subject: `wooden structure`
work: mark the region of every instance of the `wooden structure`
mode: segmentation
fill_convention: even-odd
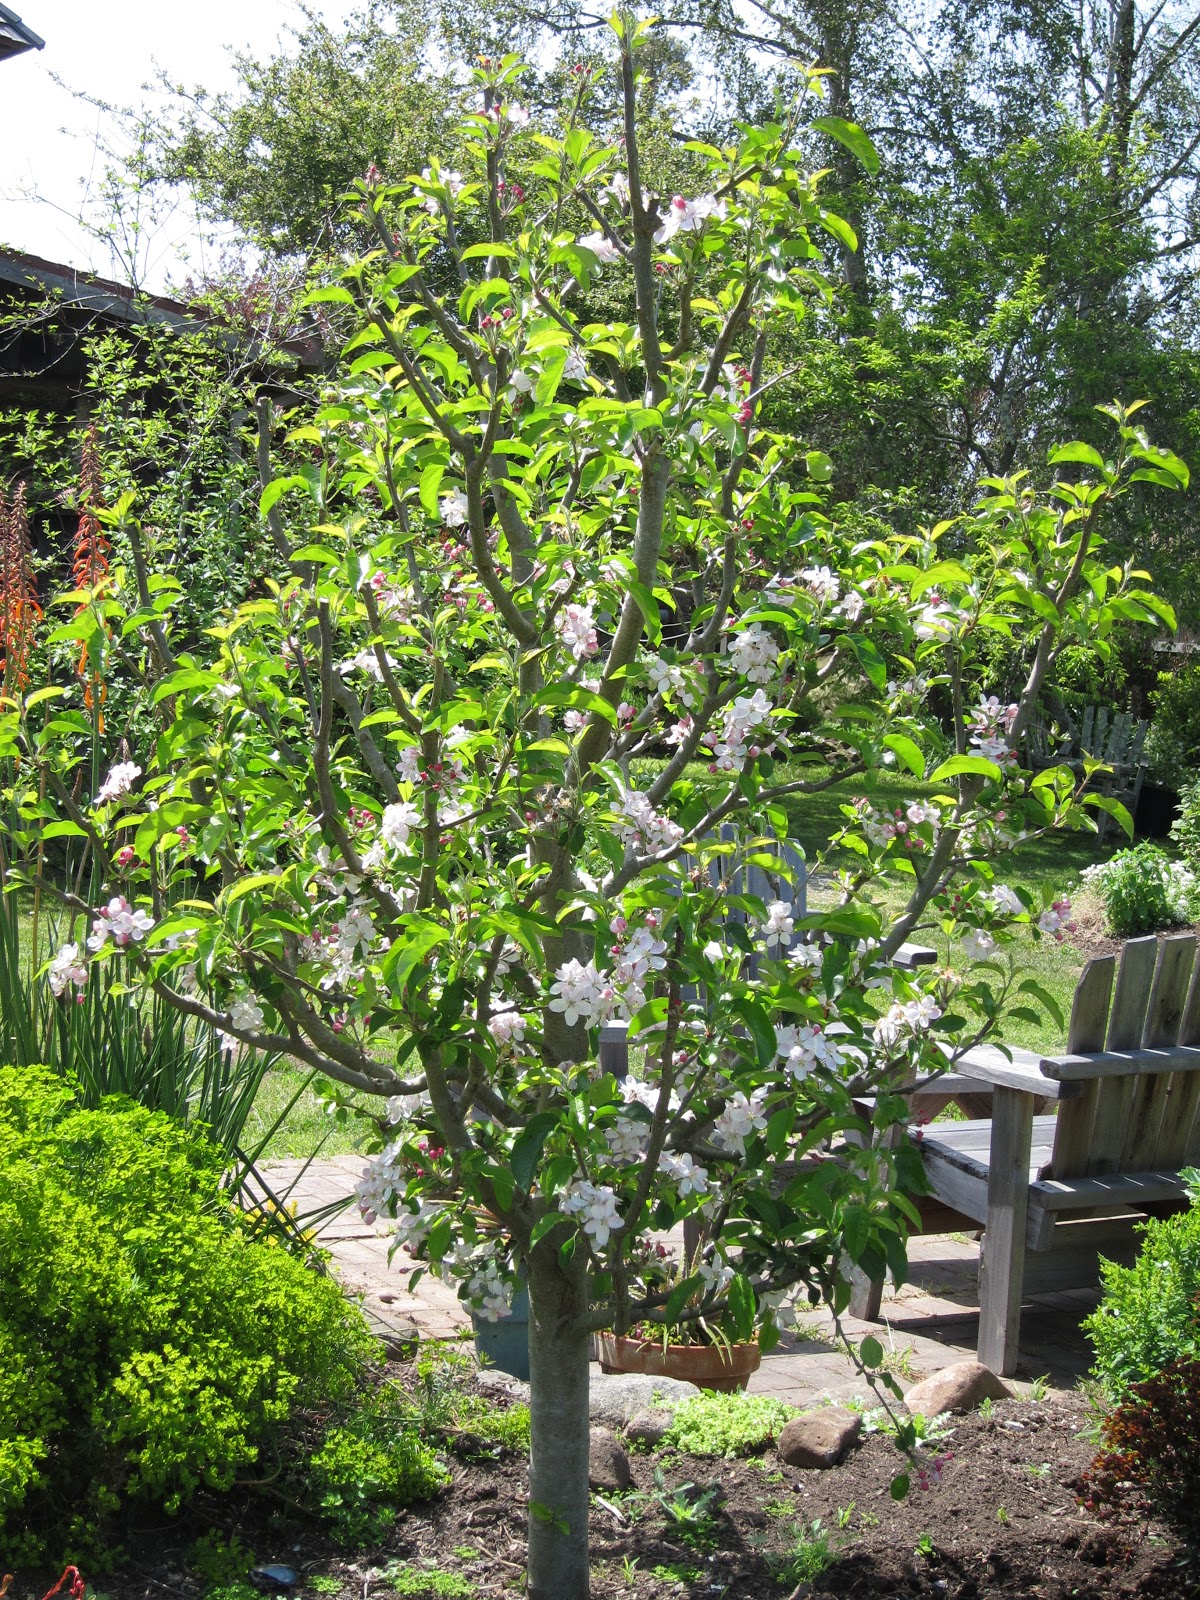
[[[6,5],[0,2],[0,60],[34,49],[44,49],[44,41],[22,22],[21,18]]]
[[[1138,1248],[1133,1224],[1148,1214],[1179,1208],[1186,1198],[1179,1170],[1200,1160],[1200,972],[1195,935],[1183,934],[1159,941],[1153,936],[1127,941],[1120,962],[1108,955],[1088,962],[1075,992],[1065,1053],[1053,1056],[987,1046],[969,1052],[955,1064],[955,1074],[991,1086],[994,1104],[990,1120],[940,1124],[919,1136],[928,1183],[938,1212],[928,1232],[984,1227],[980,1285],[979,1360],[1005,1375],[1016,1368],[1020,1312],[1023,1298],[1097,1283],[1099,1255],[1129,1262]],[[1036,1115],[1045,1103],[1056,1103],[1057,1115]]]
[[[1096,792],[1113,796],[1134,815],[1147,770],[1144,747],[1149,724],[1126,713],[1099,706],[1086,706],[1077,720],[1064,710],[1065,732],[1052,731],[1044,722],[1031,725],[1027,740],[1027,761],[1036,770],[1065,763],[1082,775],[1084,757],[1100,761],[1111,770],[1098,774],[1092,781]],[[1105,835],[1112,820],[1102,811],[1097,818],[1101,840]]]

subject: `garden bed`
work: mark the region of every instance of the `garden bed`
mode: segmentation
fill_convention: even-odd
[[[1176,1600],[1197,1594],[1196,1581],[1155,1525],[1101,1523],[1079,1507],[1075,1482],[1092,1457],[1087,1410],[1078,1395],[1054,1395],[1041,1402],[1013,1401],[952,1421],[952,1434],[931,1448],[947,1456],[941,1483],[895,1503],[888,1488],[900,1460],[888,1436],[869,1432],[841,1466],[823,1473],[784,1468],[774,1453],[736,1461],[695,1457],[664,1449],[631,1455],[634,1486],[627,1494],[593,1497],[591,1528],[595,1600],[783,1600],[794,1593],[841,1596],[925,1596],[956,1600],[1003,1596],[1059,1600],[1140,1596]],[[122,1562],[114,1571],[89,1573],[108,1600],[148,1600],[168,1593],[183,1600],[249,1600],[255,1591],[209,1558],[206,1577],[198,1568],[194,1542],[212,1534],[261,1562],[286,1563],[298,1576],[295,1595],[387,1600],[391,1595],[447,1600],[522,1592],[526,1479],[524,1461],[509,1452],[476,1455],[472,1437],[460,1435],[447,1455],[454,1481],[436,1500],[401,1513],[381,1545],[349,1553],[334,1546],[311,1519],[299,1520],[269,1491],[199,1499],[184,1516],[125,1529]],[[688,1534],[672,1523],[662,1505],[683,1484],[718,1488],[724,1503]],[[10,1590],[10,1600],[37,1600],[53,1575],[25,1573]],[[412,1367],[394,1363],[388,1375],[408,1385]]]

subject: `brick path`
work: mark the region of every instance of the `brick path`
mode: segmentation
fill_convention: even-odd
[[[934,1237],[910,1241],[911,1279],[900,1291],[885,1291],[880,1325],[844,1319],[845,1330],[853,1340],[872,1332],[883,1342],[891,1369],[902,1382],[924,1377],[951,1363],[974,1356],[978,1327],[977,1299],[978,1244],[964,1237]],[[410,1292],[411,1259],[400,1252],[389,1266],[386,1238],[363,1225],[355,1208],[349,1206],[321,1228],[320,1238],[346,1291],[361,1301],[365,1314],[380,1335],[400,1338],[414,1327],[425,1338],[457,1337],[470,1326],[454,1290],[425,1274]],[[776,1395],[800,1406],[826,1395],[843,1399],[864,1390],[850,1362],[833,1345],[832,1318],[822,1309],[802,1318],[800,1329],[767,1356],[749,1384],[749,1391]],[[1078,1324],[1098,1298],[1092,1290],[1043,1297],[1028,1304],[1022,1319],[1018,1381],[1047,1376],[1053,1388],[1073,1388],[1090,1364],[1090,1348]],[[292,1186],[289,1199],[301,1214],[335,1203],[351,1193],[364,1164],[362,1156],[348,1155],[314,1162],[280,1161],[267,1168],[273,1192]]]

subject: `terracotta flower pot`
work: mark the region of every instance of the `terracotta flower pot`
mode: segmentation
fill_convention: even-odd
[[[714,1345],[668,1345],[664,1348],[661,1342],[617,1336],[610,1332],[597,1334],[597,1352],[602,1371],[646,1374],[690,1381],[702,1389],[728,1393],[744,1389],[749,1377],[761,1365],[761,1352],[757,1341],[727,1347]]]

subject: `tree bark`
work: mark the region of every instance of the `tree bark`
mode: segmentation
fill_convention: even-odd
[[[528,1533],[528,1600],[589,1600],[588,1514],[589,1402],[590,1335],[584,1330],[582,1320],[588,1308],[587,1275],[585,1264],[573,1260],[563,1268],[553,1247],[545,1251],[537,1247],[528,1262],[531,1438]]]

